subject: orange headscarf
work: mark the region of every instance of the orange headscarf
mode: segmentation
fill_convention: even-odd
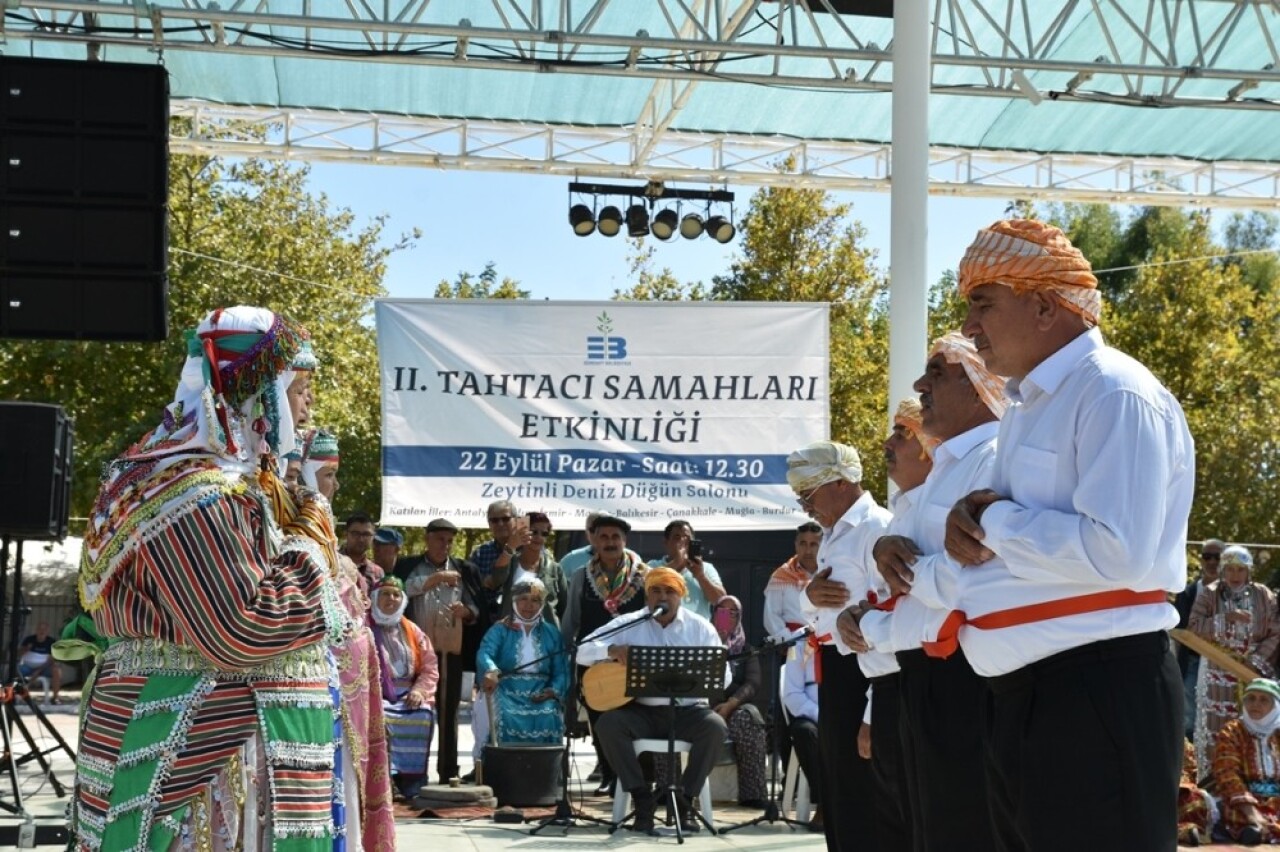
[[[893,418],[893,425],[902,426],[908,436],[916,439],[927,457],[932,458],[934,451],[941,441],[928,435],[923,430],[921,404],[918,397],[913,396],[904,398],[899,404]]]
[[[683,577],[680,573],[665,567],[656,567],[649,570],[645,576],[645,587],[646,591],[656,586],[660,586],[674,590],[683,597],[687,592],[687,586]]]
[[[959,294],[966,298],[974,288],[995,282],[1010,287],[1019,294],[1028,290],[1050,290],[1066,308],[1080,315],[1092,326],[1097,324],[1101,311],[1101,296],[1089,262],[1060,229],[1034,220],[1002,220],[979,232],[962,259],[958,271]]]
[[[998,418],[1002,417],[1007,405],[1004,395],[1005,378],[992,373],[987,367],[972,341],[957,332],[950,332],[935,340],[930,351],[930,358],[940,353],[947,363],[961,365],[975,391],[991,412]]]

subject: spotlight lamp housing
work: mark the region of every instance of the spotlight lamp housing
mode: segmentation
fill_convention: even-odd
[[[734,237],[737,231],[731,221],[723,216],[717,215],[708,219],[705,224],[705,230],[713,239],[722,244],[729,243]]]
[[[647,236],[650,232],[648,211],[643,204],[632,204],[626,212],[626,221],[628,236],[634,238]]]
[[[586,204],[576,204],[569,209],[569,221],[575,234],[580,237],[588,236],[595,232],[596,228],[595,216],[591,209]]]
[[[600,234],[606,237],[614,237],[620,232],[624,218],[619,208],[613,205],[608,205],[601,210],[597,222],[597,228]]]
[[[665,241],[670,240],[676,232],[679,226],[679,220],[677,214],[674,210],[668,208],[662,210],[656,214],[650,226],[651,232],[656,238]]]
[[[680,220],[679,231],[682,237],[691,240],[699,238],[704,231],[704,221],[702,216],[697,213],[688,213]]]

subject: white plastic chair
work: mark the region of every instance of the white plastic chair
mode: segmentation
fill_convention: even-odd
[[[615,785],[612,821],[616,828],[621,823],[630,809],[631,796],[629,791],[622,790],[620,783]],[[712,799],[709,779],[704,782],[699,795],[699,804],[702,815],[710,827],[712,834],[716,831],[713,818]],[[664,739],[640,739],[633,742],[636,755],[649,752],[666,754],[668,742]],[[677,739],[673,742],[675,754],[690,753],[692,746],[691,742]]]
[[[801,822],[809,822],[811,818],[811,806],[809,785],[806,777],[799,765],[799,760],[793,747],[790,753],[780,809],[781,814],[785,819],[794,793],[795,801],[795,819]]]

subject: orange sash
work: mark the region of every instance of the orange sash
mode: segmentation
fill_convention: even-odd
[[[1168,594],[1161,590],[1138,592],[1126,589],[1101,592],[1033,604],[996,611],[970,620],[964,612],[956,610],[949,613],[943,624],[935,641],[923,643],[923,649],[929,657],[944,659],[950,657],[958,649],[958,630],[965,625],[985,630],[1012,627],[1062,617],[1125,607],[1168,602]],[[899,596],[895,596],[889,600],[876,605],[879,610],[893,611]]]

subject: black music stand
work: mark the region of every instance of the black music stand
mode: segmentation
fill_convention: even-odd
[[[634,698],[663,698],[668,700],[667,751],[667,779],[660,798],[675,816],[676,837],[680,844],[684,843],[683,830],[680,820],[677,795],[674,721],[677,699],[698,698],[711,699],[723,693],[725,686],[726,648],[722,646],[629,646],[627,658],[626,696]],[[713,835],[715,829],[697,809],[693,808],[695,819],[702,821]],[[625,816],[613,830],[627,820]]]

